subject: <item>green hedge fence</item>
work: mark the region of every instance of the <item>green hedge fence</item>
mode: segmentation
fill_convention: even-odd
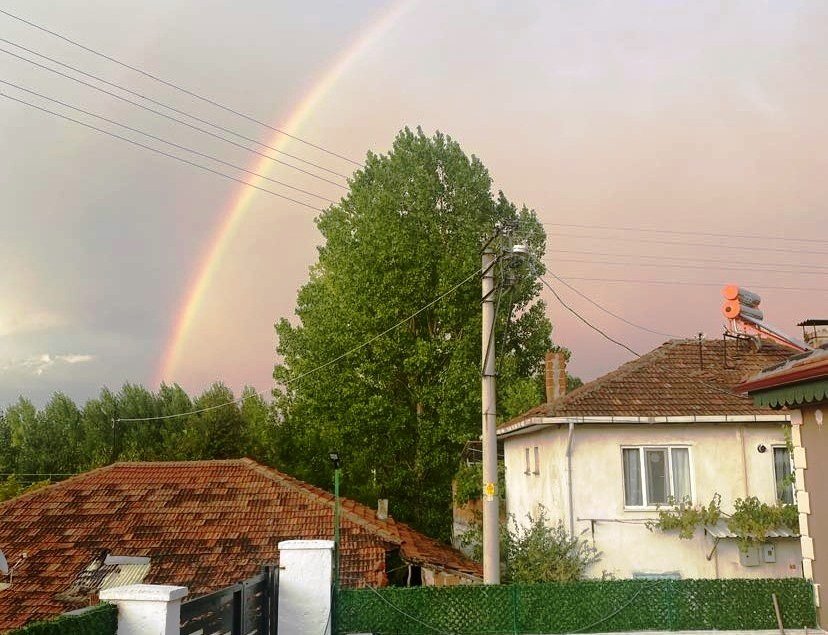
[[[521,585],[359,589],[341,590],[337,604],[337,634],[372,632],[376,635],[434,635],[440,633],[463,635],[582,633],[657,630],[752,630],[778,628],[771,594],[777,594],[785,628],[816,627],[813,589],[809,581],[793,579],[664,580],[640,580],[586,581]]]
[[[77,615],[62,615],[52,620],[46,621],[33,622],[22,628],[11,631],[6,635],[115,635],[117,631],[117,607],[111,604],[103,603],[96,607]]]

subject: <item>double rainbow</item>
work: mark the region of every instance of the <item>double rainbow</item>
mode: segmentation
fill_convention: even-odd
[[[157,371],[156,383],[175,381],[178,369],[191,328],[229,245],[241,224],[253,198],[262,192],[246,186],[240,186],[212,238],[209,246],[189,285]],[[285,122],[277,127],[292,135],[297,135],[312,116],[315,109],[331,91],[353,63],[385,34],[411,6],[415,0],[402,0],[394,2],[361,32],[292,109]],[[292,139],[276,131],[266,143],[282,151],[291,144]],[[252,164],[251,171],[267,175],[273,164],[263,157]],[[249,182],[255,185],[261,184],[262,179],[254,176]]]

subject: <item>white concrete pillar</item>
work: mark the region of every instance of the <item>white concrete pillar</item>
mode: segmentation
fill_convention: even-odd
[[[180,635],[180,609],[182,599],[188,595],[187,587],[155,585],[136,584],[102,590],[99,595],[101,600],[116,604],[118,608],[118,626],[117,635]]]
[[[334,542],[329,540],[293,540],[280,542],[278,546],[280,551],[280,568],[278,592],[278,635],[306,635],[310,633],[328,635],[332,632],[331,595]]]

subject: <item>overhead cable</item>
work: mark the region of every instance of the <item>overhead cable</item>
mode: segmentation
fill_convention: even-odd
[[[285,381],[282,385],[289,385],[297,382],[305,377],[320,371],[359,351],[405,324],[415,317],[438,303],[474,278],[480,275],[480,269],[475,269],[472,273],[436,298],[386,329],[347,351],[313,368]],[[240,403],[255,396],[263,396],[265,391],[260,391],[225,403],[181,413],[153,417],[133,418],[118,418],[118,422],[133,422],[144,421],[167,420],[197,414]]]
[[[359,162],[337,153],[322,146],[311,142],[232,108],[213,99],[202,95],[136,67],[80,43],[64,35],[0,8],[0,13],[37,29],[95,55],[133,71],[162,84],[254,123],[284,135],[301,143],[358,166],[363,165]]]
[[[617,283],[652,284],[657,285],[690,286],[721,287],[721,283],[692,282],[684,281],[628,279],[618,278],[611,278],[589,277],[572,276],[564,274],[562,278],[568,281],[574,280],[579,281],[587,281]],[[807,291],[828,292],[828,288],[808,287],[797,287],[757,284],[753,283],[744,283],[743,286],[748,287],[775,290],[798,291]]]
[[[609,315],[637,329],[657,335],[673,338],[681,339],[681,336],[654,330],[628,320],[604,307],[587,295],[583,293],[560,277],[549,270],[549,274],[565,286],[600,310]]]
[[[5,53],[28,63],[86,86],[137,107],[225,142],[268,159],[319,180],[343,189],[348,189],[345,185],[314,173],[310,171],[244,145],[178,118],[172,116],[134,101],[73,76],[30,59],[0,47],[0,52]]]
[[[771,235],[749,234],[742,234],[727,232],[722,233],[684,230],[671,230],[655,228],[631,227],[566,223],[550,222],[542,222],[543,225],[577,228],[610,230],[683,235],[693,235],[726,238],[736,238],[770,240],[776,240],[790,242],[805,242],[821,244],[828,244],[828,240],[824,239],[802,238],[794,238]]]
[[[591,323],[572,308],[564,301],[550,283],[542,277],[539,277],[540,281],[549,289],[561,305],[582,322],[597,332],[606,339],[631,353],[637,357],[641,357],[641,355],[625,344],[613,338],[602,330]]]
[[[7,39],[0,37],[0,42],[6,43],[41,58],[106,85],[113,87],[179,114],[183,115],[201,123],[203,123],[239,138],[252,142],[298,161],[334,175],[347,179],[347,175],[341,173],[314,162],[307,160],[251,137],[246,136],[233,130],[180,109],[163,102],[154,99],[127,87],[107,80],[101,77],[60,61]]]
[[[723,259],[692,257],[685,257],[673,255],[665,256],[666,255],[640,253],[632,254],[616,253],[587,250],[580,250],[560,249],[554,246],[549,249],[550,253],[558,253],[601,256],[607,257],[634,258],[657,260],[660,262],[668,261],[734,264],[734,259]],[[760,262],[739,260],[737,264],[755,266],[765,266],[772,267],[776,266],[809,269],[828,269],[828,265],[810,264],[782,263],[774,261]]]
[[[729,244],[719,244],[673,241],[639,238],[630,238],[624,240],[639,243],[643,243],[676,246],[690,246],[697,247],[716,248],[726,250],[755,251],[765,252],[769,251],[785,253],[818,255],[823,256],[828,256],[828,252],[822,251],[810,251],[799,249],[764,246],[753,246],[753,247]],[[618,241],[618,237],[606,236],[600,236],[592,234],[576,234],[557,232],[553,236],[580,239],[605,240]]]
[[[707,266],[701,265],[684,264],[654,263],[641,263],[617,261],[606,261],[571,258],[556,258],[554,258],[554,263],[573,263],[633,267],[644,267],[667,268],[710,270],[721,271],[748,271],[760,273],[785,274],[796,275],[815,275],[826,276],[826,271],[809,271],[805,270],[801,271],[770,268],[757,269],[756,266],[731,267],[716,265]]]
[[[179,161],[244,185],[270,194],[316,211],[324,211],[323,209],[293,198],[284,195],[269,189],[261,187],[249,182],[184,158],[141,143],[68,116],[42,107],[4,93],[0,91],[0,96],[25,105],[51,115],[73,122],[77,124],[156,153]]]
[[[60,100],[52,98],[9,81],[0,79],[0,83],[4,84],[81,113],[145,136],[168,145],[247,173],[301,193],[332,203],[336,201],[310,191],[299,188],[235,164],[223,160],[219,158],[167,140],[163,138],[119,122]]]

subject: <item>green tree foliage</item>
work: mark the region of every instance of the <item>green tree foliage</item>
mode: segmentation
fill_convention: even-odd
[[[179,385],[162,385],[157,393],[135,384],[126,384],[117,393],[105,387],[97,398],[89,399],[81,409],[66,395],[57,392],[39,411],[30,400],[21,398],[0,414],[0,474],[12,474],[8,481],[0,475],[0,494],[6,497],[17,495],[25,489],[22,483],[29,483],[36,479],[58,479],[65,475],[81,472],[117,461],[137,461],[235,458],[249,456],[273,465],[275,428],[270,406],[250,387],[244,388],[243,401],[234,403],[236,397],[226,385],[216,382],[193,401]],[[151,421],[117,421],[121,419],[177,415],[183,416]],[[206,408],[204,413],[186,414]]]
[[[543,273],[544,233],[533,212],[515,207],[503,194],[492,197],[490,176],[478,158],[467,156],[455,141],[439,133],[432,137],[405,129],[398,135],[388,155],[368,155],[364,168],[354,175],[348,195],[320,215],[316,223],[324,239],[308,282],[299,291],[296,310],[298,324],[282,319],[276,326],[281,363],[275,367],[279,460],[289,472],[322,486],[330,487],[329,449],[338,449],[343,459],[343,492],[370,505],[379,497],[389,497],[392,514],[428,533],[445,538],[449,536],[451,498],[450,485],[463,442],[480,434],[480,283],[477,277],[380,338],[376,336],[427,304],[479,269],[481,247],[500,221],[517,222],[521,242],[528,244],[535,259],[510,270],[503,264],[495,270],[499,284],[511,277],[515,283],[501,292],[496,331],[499,395],[521,395],[506,403],[524,407],[530,400],[519,384],[538,375],[551,335],[534,273]],[[370,343],[356,353],[305,375],[370,339]]]
[[[47,480],[36,481],[27,485],[20,482],[16,476],[12,474],[3,481],[0,481],[0,502],[11,499],[24,493],[38,489],[49,485],[51,481]]]

